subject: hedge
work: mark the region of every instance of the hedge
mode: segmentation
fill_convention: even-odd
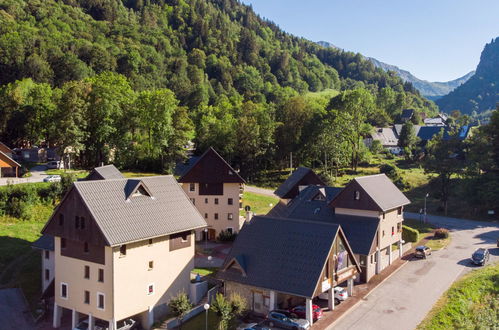
[[[419,231],[413,228],[403,225],[402,238],[404,241],[409,242],[417,242],[418,240],[419,235]]]

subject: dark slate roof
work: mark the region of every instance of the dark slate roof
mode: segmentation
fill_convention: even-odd
[[[86,180],[98,180],[119,179],[124,178],[122,174],[115,166],[111,164],[112,165],[107,165],[99,167],[94,168],[85,179]]]
[[[393,183],[385,174],[379,174],[377,175],[373,175],[354,178],[353,181],[356,181],[383,211],[391,210],[411,203],[408,199]]]
[[[44,234],[34,242],[33,241],[32,247],[35,248],[39,249],[46,250],[54,251],[54,237],[51,235]]]
[[[107,240],[108,245],[113,246],[194,229],[205,227],[206,223],[173,176],[170,175],[129,179],[117,179],[74,182],[74,186]],[[141,185],[147,194],[133,194]]]
[[[186,173],[196,163],[200,157],[201,156],[192,156],[187,159],[187,160],[183,162],[177,163],[175,168],[174,170],[174,174],[179,177]]]
[[[305,167],[299,167],[275,190],[274,194],[281,198],[287,198],[287,196],[293,189],[297,189],[297,186],[301,184],[304,178],[308,175],[313,175],[316,182],[324,186],[325,184],[313,171],[312,169]],[[309,182],[305,182],[306,185],[310,184]],[[290,196],[293,197],[295,196]]]
[[[401,117],[403,119],[407,119],[405,120],[411,119],[414,113],[414,110],[412,109],[404,109],[402,112]]]
[[[326,187],[327,200],[321,200],[313,199],[321,188],[316,186],[311,185],[302,191],[299,196],[295,197],[291,202],[287,204],[281,201],[266,215],[272,217],[290,218],[339,224],[343,230],[348,241],[354,253],[366,255],[370,254],[376,234],[379,222],[379,218],[364,217],[335,214],[332,208],[328,206],[329,202],[343,189],[340,188]]]
[[[421,140],[426,141],[431,139],[442,130],[444,131],[443,139],[451,139],[451,128],[442,126],[422,126],[418,131],[417,135]],[[465,125],[461,127],[457,133],[457,138],[463,140],[467,138],[470,132],[471,126]]]
[[[185,169],[178,181],[182,183],[245,183],[245,180],[211,147],[204,153],[192,163],[193,164]]]
[[[288,219],[280,219],[256,216],[242,227],[224,264],[225,267],[234,260],[241,260],[241,256],[244,256],[244,261],[246,276],[234,268],[229,268],[218,273],[219,278],[257,287],[269,289],[281,292],[304,297],[312,297],[318,283],[333,242],[340,229],[338,225],[325,223]]]

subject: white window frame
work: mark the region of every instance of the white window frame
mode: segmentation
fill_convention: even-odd
[[[96,300],[96,305],[97,309],[104,311],[105,309],[106,301],[105,294],[101,292],[97,292],[96,294],[97,302]],[[100,301],[99,299],[99,296],[103,296],[103,305],[105,305],[101,308],[99,305]]]
[[[149,296],[151,296],[155,294],[155,284],[153,283],[149,283],[147,286],[146,294]],[[149,287],[152,286],[152,292],[149,292]]]
[[[234,218],[233,213],[228,213],[227,216],[227,220],[231,221],[235,219]]]
[[[65,282],[61,282],[60,289],[60,297],[63,299],[67,300],[69,296],[69,285]],[[63,286],[67,287],[66,288],[66,296],[64,297],[62,293],[63,293]]]
[[[194,183],[189,183],[189,191],[191,192],[195,192],[196,190],[196,184]]]

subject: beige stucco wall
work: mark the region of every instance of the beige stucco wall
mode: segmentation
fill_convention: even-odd
[[[169,241],[168,237],[157,238],[153,240],[153,244],[149,245],[147,240],[127,245],[127,252],[125,257],[120,257],[119,247],[113,248],[112,256],[114,267],[113,279],[115,296],[114,309],[116,320],[126,318],[159,306],[163,308],[156,308],[155,318],[160,317],[159,309],[166,311],[166,303],[173,297],[183,290],[188,294],[190,282],[190,272],[194,267],[194,246],[193,235],[190,234],[191,246],[173,251],[169,251]],[[149,296],[148,291],[149,284],[154,284],[154,293]],[[153,269],[149,271],[149,261],[153,261]]]
[[[392,244],[396,243],[402,239],[401,234],[397,232],[397,223],[403,222],[403,216],[398,214],[396,209],[385,213],[385,218],[383,219],[382,213],[380,216],[380,230],[379,234],[380,240],[380,250]],[[394,235],[392,235],[392,227],[394,227]],[[384,236],[382,235],[384,230]]]
[[[239,183],[224,183],[223,195],[199,195],[199,184],[195,182],[195,191],[190,191],[190,183],[183,183],[182,187],[189,198],[195,200],[194,204],[200,213],[205,219],[209,228],[215,229],[217,237],[221,230],[227,230],[228,227],[232,228],[234,233],[238,232],[244,222],[239,220],[240,185]],[[196,236],[197,240],[202,239],[202,229],[197,231]],[[228,202],[229,197],[233,199],[233,205],[229,205]],[[233,220],[228,220],[228,213],[232,213]],[[218,212],[218,220],[215,220],[214,214]],[[218,199],[218,205],[214,203],[216,198]],[[208,203],[204,202],[207,198]]]
[[[224,285],[225,287],[225,294],[228,298],[232,293],[239,293],[242,297],[246,299],[247,305],[250,310],[254,311],[253,307],[253,296],[254,292],[260,293],[265,297],[270,297],[270,290],[263,289],[241,284],[236,282],[229,281],[225,281]],[[269,306],[262,305],[262,309],[259,313],[267,315],[269,311]]]
[[[90,262],[60,255],[60,238],[55,236],[55,302],[60,306],[70,309],[75,309],[78,313],[91,314],[100,319],[108,321],[113,319],[113,302],[112,251],[110,247],[105,247],[105,265]],[[105,294],[105,305],[103,310],[97,309],[97,291]],[[67,299],[61,298],[61,282],[68,283],[68,295]],[[98,268],[104,269],[104,283],[98,282]],[[84,279],[84,265],[90,266],[90,279]],[[84,290],[90,291],[90,304],[84,304]]]
[[[356,216],[370,217],[374,217],[378,218],[380,214],[381,213],[377,211],[361,210],[354,209],[340,208],[335,208],[335,213],[338,214],[342,214]]]
[[[41,250],[42,262],[42,269],[41,273],[42,281],[42,292],[44,292],[50,284],[53,279],[54,279],[55,269],[55,252],[53,251],[49,251],[49,258],[47,259],[45,258],[45,254],[46,250]],[[47,280],[45,277],[45,270],[48,269],[49,271],[49,277]]]

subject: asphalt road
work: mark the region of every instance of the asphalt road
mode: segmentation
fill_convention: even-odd
[[[437,225],[451,230],[451,242],[446,249],[434,252],[427,260],[414,259],[410,261],[397,272],[378,287],[362,302],[344,317],[334,324],[334,329],[376,329],[391,330],[414,329],[423,320],[434,304],[456,279],[477,267],[471,265],[469,259],[474,250],[480,247],[488,247],[491,253],[490,263],[499,261],[499,250],[496,246],[496,241],[499,236],[499,223],[493,223],[434,216],[428,215],[429,221]],[[405,214],[406,218],[419,218],[418,214]]]
[[[42,182],[43,180],[47,175],[45,172],[47,168],[46,166],[42,165],[38,165],[31,168],[30,173],[31,171],[32,176],[25,178],[12,178],[10,177],[0,178],[0,186],[10,184],[29,183],[38,182]]]
[[[253,193],[255,193],[272,197],[278,198],[279,197],[275,195],[272,190],[264,188],[257,187],[255,186],[245,185],[245,191]]]

